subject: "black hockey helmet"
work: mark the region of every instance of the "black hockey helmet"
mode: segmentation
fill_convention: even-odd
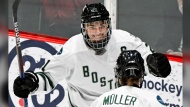
[[[96,3],[92,4],[86,4],[83,9],[81,16],[81,32],[84,38],[84,40],[87,46],[95,50],[96,51],[98,51],[104,49],[104,47],[108,44],[111,34],[111,24],[110,20],[111,20],[109,17],[109,13],[103,4],[99,3]],[[89,37],[86,31],[85,24],[87,23],[94,22],[96,21],[103,21],[107,23],[108,24],[107,33],[107,37],[100,41],[96,42],[92,42]]]
[[[122,51],[117,60],[117,63],[115,69],[115,75],[116,79],[126,78],[127,80],[129,77],[136,78],[144,78],[145,73],[144,62],[143,58],[142,58],[140,53],[138,51],[134,50],[128,50],[126,51]]]
[[[81,19],[82,23],[85,23],[97,21],[105,20],[109,19],[109,13],[103,4],[99,3],[95,3],[97,4],[90,4],[88,5],[87,3],[83,9],[81,16]]]

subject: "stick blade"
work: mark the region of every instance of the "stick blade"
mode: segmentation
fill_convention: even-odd
[[[21,0],[15,0],[12,6],[13,14],[14,23],[15,22],[17,22],[17,12],[19,4]]]

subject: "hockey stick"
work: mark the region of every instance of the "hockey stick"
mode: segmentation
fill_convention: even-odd
[[[21,48],[20,39],[18,26],[17,15],[18,6],[21,0],[15,0],[12,6],[13,12],[13,19],[15,30],[14,28],[15,31],[16,45],[17,54],[18,58],[18,62],[19,66],[20,76],[22,79],[25,78],[24,74],[23,63],[21,50],[20,46]],[[28,103],[27,98],[22,99],[24,100],[24,107],[28,107]]]

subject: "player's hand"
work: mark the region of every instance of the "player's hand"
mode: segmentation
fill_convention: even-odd
[[[22,79],[22,77],[21,79],[19,75],[14,81],[13,87],[14,93],[15,95],[21,98],[27,98],[30,92],[31,92],[38,88],[38,84],[39,82],[38,78],[36,74],[30,72],[26,72],[25,74],[25,78]]]
[[[146,59],[149,70],[150,73],[157,77],[164,77],[164,78],[168,76],[171,72],[171,66],[168,59],[164,54],[160,53],[154,53],[149,55],[148,55],[147,59]]]

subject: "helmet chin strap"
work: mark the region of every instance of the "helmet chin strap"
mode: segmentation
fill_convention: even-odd
[[[104,48],[100,49],[95,50],[95,55],[103,55],[106,51],[106,49]]]

